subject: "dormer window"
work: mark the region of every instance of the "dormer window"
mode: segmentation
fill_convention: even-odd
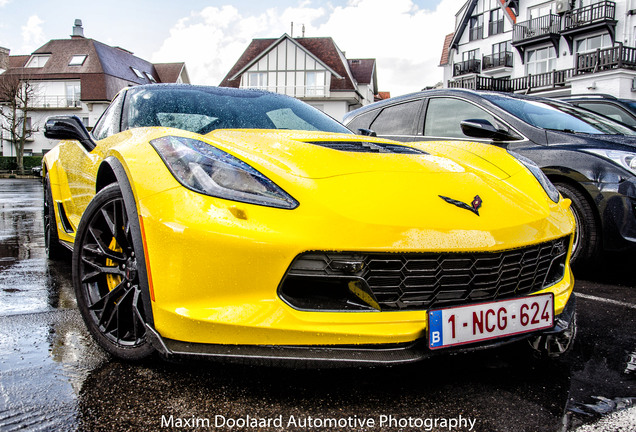
[[[68,65],[71,66],[82,66],[87,57],[87,55],[74,55],[71,59]]]
[[[33,55],[28,62],[26,66],[28,68],[38,68],[42,67],[46,64],[50,57],[50,53],[46,55]]]
[[[149,81],[152,83],[157,83],[157,82],[153,75],[147,72],[144,72],[144,73]]]
[[[133,67],[131,67],[132,70],[138,78],[143,79],[145,78],[143,74],[137,69]]]

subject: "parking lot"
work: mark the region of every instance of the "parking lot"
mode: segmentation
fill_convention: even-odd
[[[0,180],[0,430],[142,431],[167,430],[334,430],[573,431],[585,424],[616,419],[618,425],[605,430],[634,430],[636,426],[636,406],[636,280],[635,255],[617,255],[605,258],[586,274],[577,275],[577,317],[580,330],[572,353],[560,361],[538,361],[517,345],[469,354],[438,357],[406,366],[363,368],[311,369],[189,361],[171,362],[156,359],[140,364],[129,364],[112,359],[93,343],[75,306],[69,263],[46,260],[42,230],[42,185],[36,180]]]

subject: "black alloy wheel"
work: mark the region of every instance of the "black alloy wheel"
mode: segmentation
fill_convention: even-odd
[[[103,189],[96,195],[87,208],[78,229],[73,256],[73,281],[79,308],[88,327],[96,341],[107,351],[117,357],[128,360],[140,360],[152,354],[154,350],[147,338],[145,309],[141,292],[137,256],[143,257],[138,248],[142,245],[134,245],[132,230],[123,197],[118,185],[112,184]]]
[[[569,198],[572,202],[571,208],[575,219],[576,225],[570,262],[572,266],[581,267],[587,263],[591,263],[597,252],[600,238],[598,223],[591,205],[582,193],[575,187],[569,184],[556,182],[555,186],[564,198]]]
[[[44,232],[45,250],[48,258],[52,260],[59,260],[65,258],[68,254],[68,253],[59,242],[54,205],[48,172],[44,177],[43,186],[43,220]]]

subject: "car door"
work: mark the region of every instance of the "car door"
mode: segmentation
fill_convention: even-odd
[[[67,193],[62,195],[66,197],[62,203],[65,213],[75,231],[78,227],[81,216],[95,194],[95,181],[99,164],[103,158],[98,147],[82,145],[79,141],[63,141],[60,145],[60,155],[59,160],[65,163],[60,168],[60,175],[66,176]],[[114,100],[97,122],[92,132],[93,138],[97,142],[119,131],[123,96]]]

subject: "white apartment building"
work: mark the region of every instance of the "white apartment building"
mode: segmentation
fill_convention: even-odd
[[[468,0],[456,14],[455,32],[446,37],[440,64],[444,69],[444,87],[452,87],[525,93],[539,93],[546,96],[599,93],[608,94],[621,98],[636,99],[636,0],[599,1],[592,0]]]

